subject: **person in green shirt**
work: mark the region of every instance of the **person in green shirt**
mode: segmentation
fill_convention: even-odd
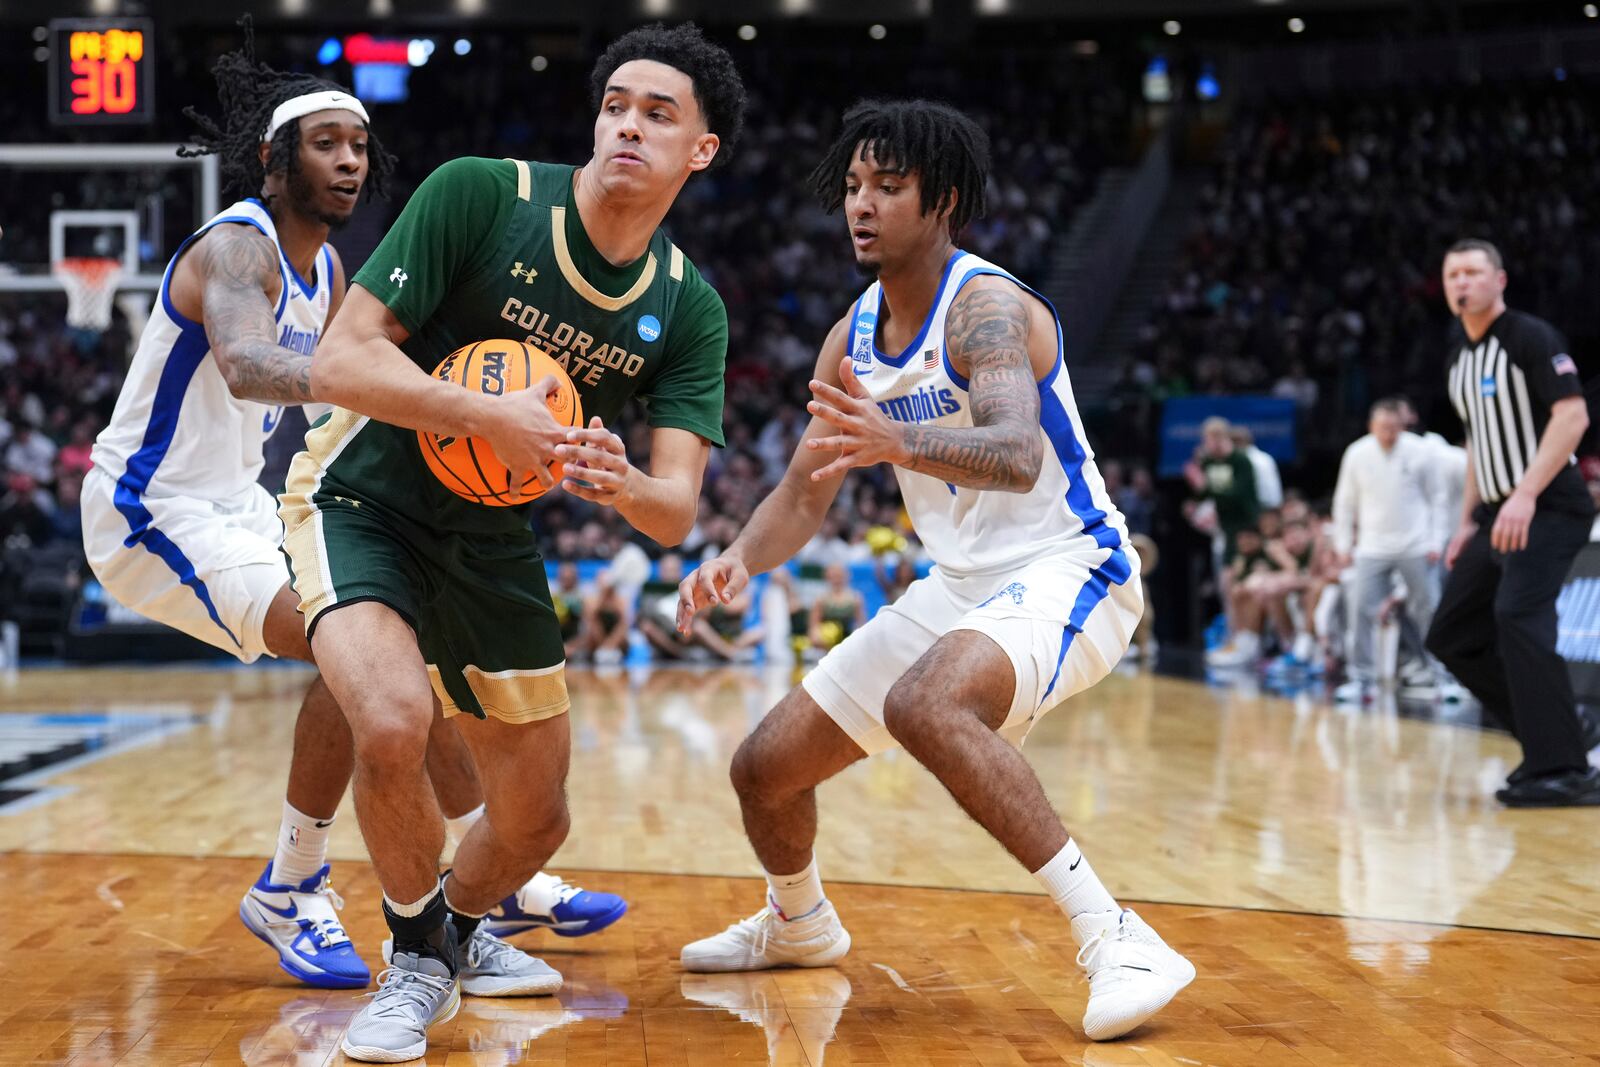
[[[1236,553],[1236,541],[1239,531],[1256,527],[1260,511],[1254,468],[1247,456],[1234,445],[1227,420],[1213,416],[1202,424],[1201,444],[1194,459],[1185,469],[1185,475],[1198,498],[1212,501],[1216,510],[1217,525],[1225,541],[1222,565],[1231,563]]]
[[[593,70],[594,156],[579,167],[515,160],[458,159],[441,166],[424,182],[355,281],[311,368],[312,392],[336,409],[312,428],[292,467],[280,509],[300,607],[322,673],[348,718],[356,748],[356,809],[380,884],[393,941],[386,982],[345,1033],[342,1049],[352,1059],[387,1062],[424,1054],[427,1027],[453,1015],[461,992],[491,995],[553,993],[562,979],[543,963],[488,935],[480,918],[549,859],[568,831],[564,788],[570,745],[560,629],[526,507],[488,507],[456,496],[426,469],[414,431],[482,438],[521,484],[531,476],[549,488],[551,460],[567,465],[562,490],[616,510],[642,533],[670,546],[692,528],[709,448],[720,443],[728,321],[720,297],[658,227],[687,179],[726,157],[741,127],[746,94],[730,57],[691,25],[635,29],[609,46]],[[441,359],[462,345],[493,338],[526,339],[563,364],[591,420],[583,430],[559,426],[544,405],[553,377],[519,392],[461,387],[429,376]],[[445,835],[423,771],[423,753],[436,706],[459,724],[483,781],[487,812],[457,848],[453,868],[441,882],[436,864]],[[642,401],[651,432],[649,471],[634,468],[613,425],[634,396]]]

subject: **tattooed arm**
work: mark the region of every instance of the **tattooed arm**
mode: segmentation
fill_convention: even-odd
[[[313,399],[310,384],[311,356],[278,346],[273,301],[283,285],[275,245],[255,229],[238,225],[218,225],[199,242],[192,257],[198,273],[205,331],[215,359],[232,394],[238,398],[276,404],[305,404]]]
[[[893,422],[879,410],[855,378],[848,358],[840,364],[842,390],[814,380],[810,412],[836,427],[837,435],[808,439],[807,448],[839,451],[840,457],[811,476],[819,481],[851,467],[886,461],[960,487],[1026,493],[1037,481],[1043,459],[1039,393],[1030,346],[1034,334],[1031,301],[1012,282],[997,276],[982,276],[969,283],[948,312],[945,331],[947,354],[953,366],[967,372],[974,426],[967,428],[926,427]]]

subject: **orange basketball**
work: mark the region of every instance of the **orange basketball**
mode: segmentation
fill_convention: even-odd
[[[462,346],[444,359],[432,374],[437,378],[493,395],[525,389],[547,375],[554,375],[560,384],[547,398],[548,408],[559,424],[572,427],[583,426],[582,403],[567,373],[551,356],[531,345],[518,340],[493,339]],[[452,437],[418,430],[418,441],[428,467],[444,486],[463,499],[490,506],[515,506],[538,498],[545,491],[532,477],[520,486],[512,486],[510,473],[485,440],[474,437]],[[562,463],[551,462],[549,469],[558,482],[562,476]]]

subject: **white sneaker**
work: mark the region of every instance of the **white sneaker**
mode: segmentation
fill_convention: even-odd
[[[852,941],[830,901],[825,901],[810,913],[793,920],[785,920],[768,904],[753,916],[735,923],[719,934],[686,945],[681,952],[681,964],[690,972],[713,973],[759,970],[778,967],[820,967],[832,965],[847,955]]]
[[[1464,687],[1455,682],[1451,681],[1440,684],[1438,691],[1440,700],[1447,704],[1459,704],[1465,702],[1469,694]]]
[[[1119,912],[1080,915],[1072,920],[1073,936],[1080,946],[1076,961],[1087,970],[1090,993],[1084,1016],[1084,1031],[1091,1040],[1102,1041],[1120,1037],[1147,1021],[1195,978],[1195,966],[1164,943],[1157,934],[1130,909]]]
[[[1348,681],[1335,688],[1333,697],[1335,704],[1362,706],[1372,701],[1372,687],[1361,681]]]
[[[1246,631],[1236,634],[1230,642],[1223,646],[1206,653],[1206,662],[1211,666],[1217,668],[1231,668],[1252,665],[1259,656],[1260,650],[1260,638],[1256,633]]]
[[[1296,635],[1292,647],[1292,654],[1299,662],[1309,664],[1317,651],[1314,636],[1308,632],[1301,632]]]

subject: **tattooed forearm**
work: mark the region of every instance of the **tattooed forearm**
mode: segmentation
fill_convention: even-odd
[[[904,433],[909,458],[902,466],[966,488],[1027,492],[1036,482],[1044,456],[1039,421],[1039,393],[1029,357],[1030,312],[1023,295],[1013,287],[984,287],[962,294],[948,313],[946,332],[948,354],[953,364],[970,368],[969,392],[974,424],[973,428],[908,427]]]
[[[234,397],[269,403],[302,404],[313,399],[310,387],[311,357],[276,344],[276,323],[267,289],[279,275],[276,247],[263,235],[234,226],[220,226],[207,236],[198,249],[203,258],[199,264],[204,282],[204,324],[213,353]]]

